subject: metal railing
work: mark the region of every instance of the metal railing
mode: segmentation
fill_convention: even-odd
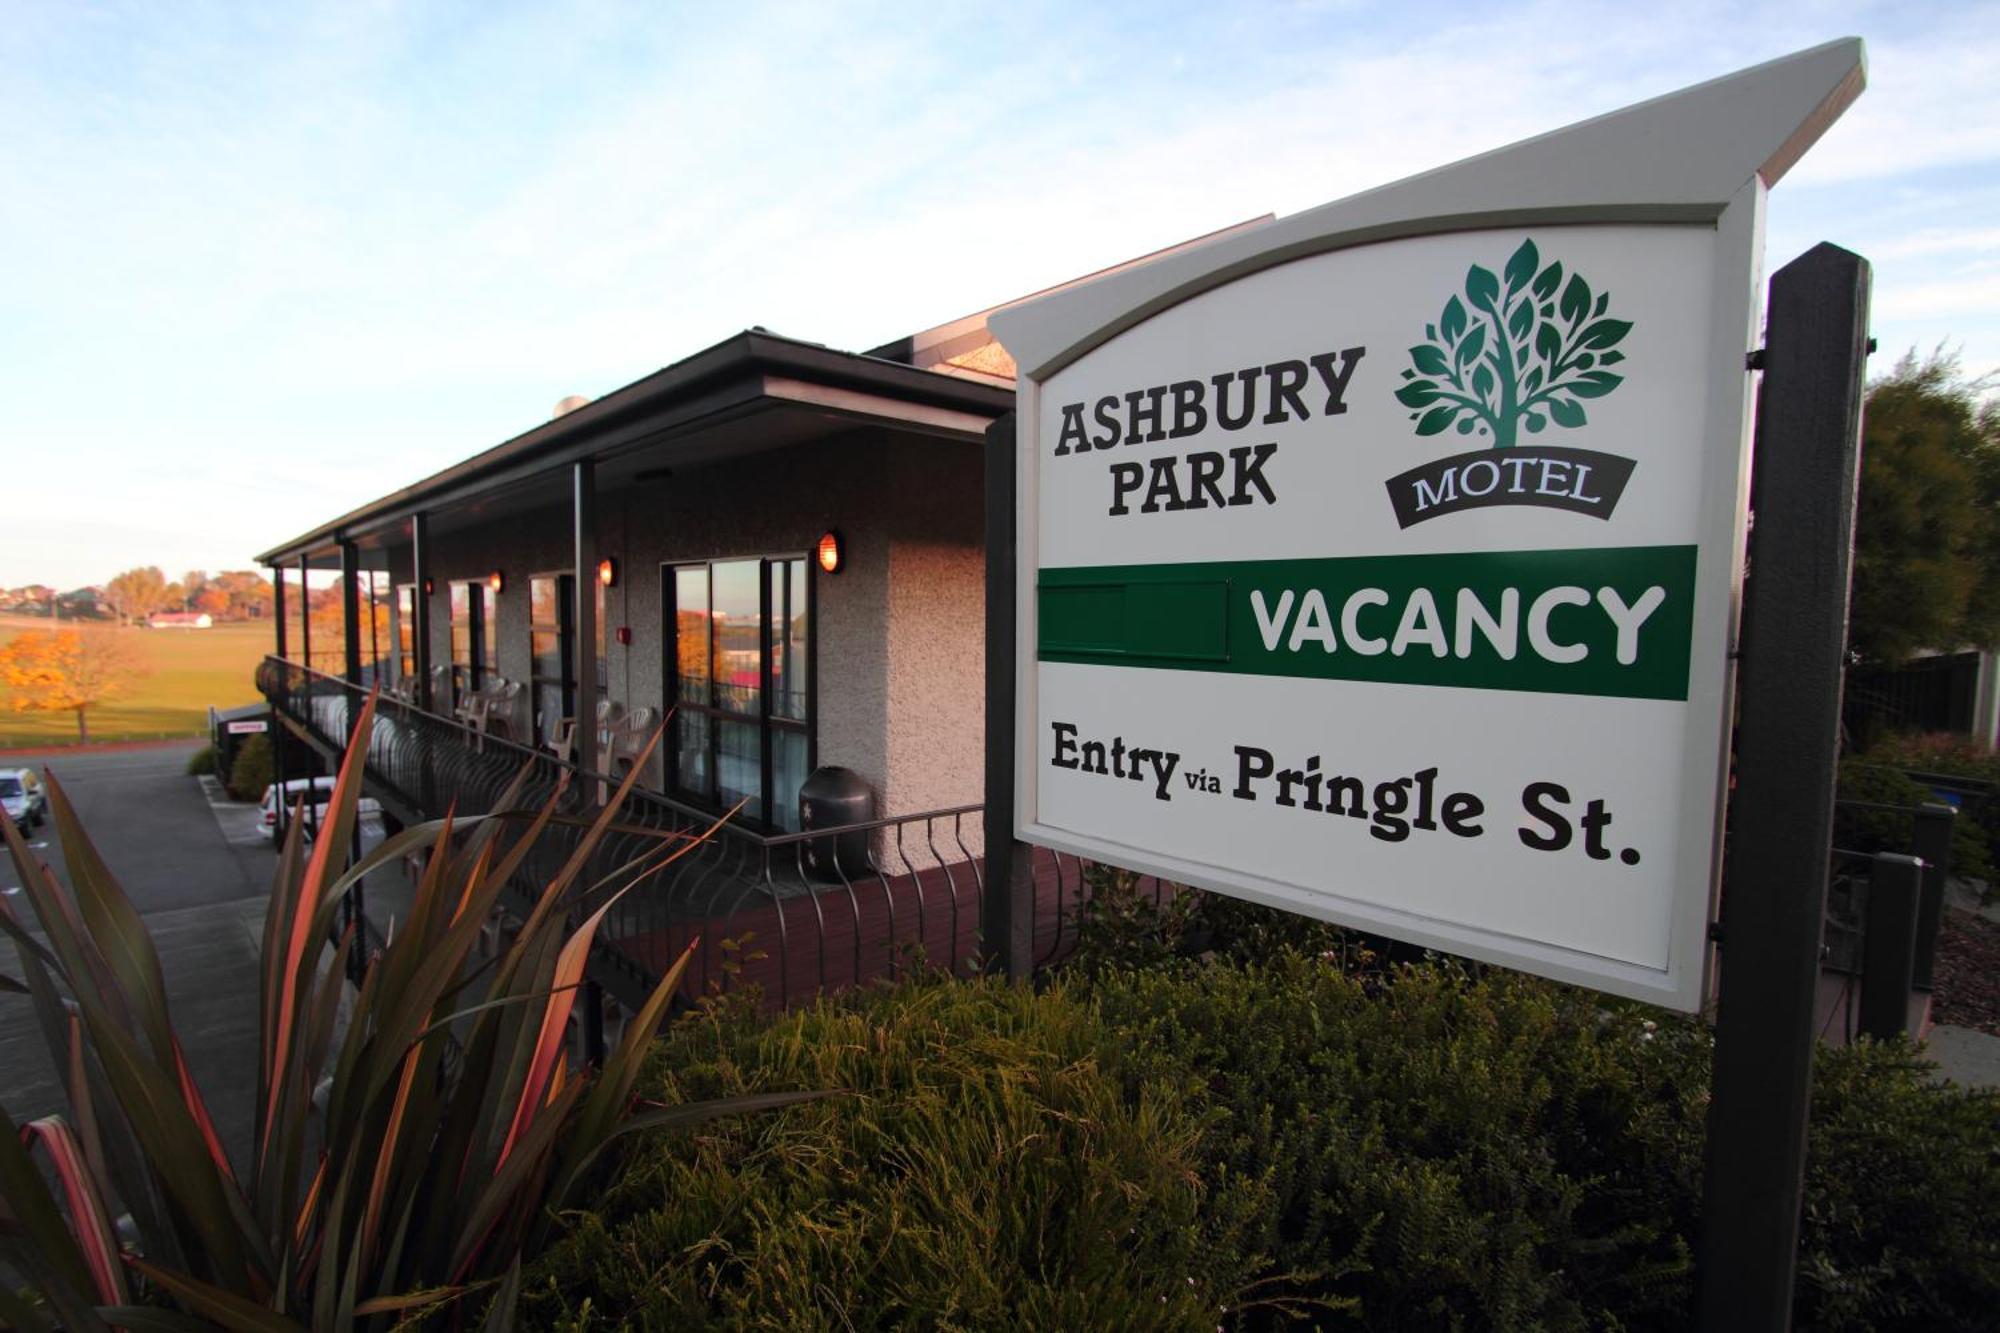
[[[762,833],[651,789],[640,783],[631,792],[577,883],[591,886],[566,906],[580,918],[621,882],[617,872],[659,850],[662,834],[712,832],[697,848],[620,899],[599,928],[591,975],[628,1008],[637,1002],[684,948],[695,947],[683,987],[687,999],[753,982],[776,1005],[902,973],[920,962],[962,974],[979,966],[984,873],[981,805],[968,805],[793,833]],[[368,790],[400,821],[490,814],[519,781],[515,809],[533,813],[552,800],[567,821],[552,823],[509,887],[512,908],[522,913],[576,847],[587,824],[624,776],[581,770],[546,751],[491,735],[384,693],[379,699],[366,760]],[[273,656],[258,668],[258,688],[330,759],[342,751],[369,691],[330,675]],[[1079,913],[1090,892],[1083,861],[1037,848],[1031,913],[1035,967],[1057,961],[1076,947]],[[372,890],[367,915],[379,924],[397,910],[394,895]]]

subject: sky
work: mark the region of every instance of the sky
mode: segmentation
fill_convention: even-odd
[[[0,2],[0,586],[99,582],[132,565],[218,570],[544,421],[565,394],[601,395],[752,325],[857,351],[1251,216],[1287,214],[1843,35],[1868,41],[1870,89],[1771,194],[1767,269],[1827,239],[1874,261],[1878,374],[1905,351],[1945,347],[1975,376],[2000,369],[2000,3],[1582,5],[1569,3],[887,4],[162,4]]]

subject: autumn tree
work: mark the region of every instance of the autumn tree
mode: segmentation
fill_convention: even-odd
[[[1892,668],[1923,651],[2000,647],[2000,404],[1979,401],[1988,381],[1964,379],[1955,358],[1940,351],[1920,361],[1914,352],[1905,355],[1890,374],[1870,386],[1865,405],[1850,626],[1850,649],[1864,667]]]
[[[267,617],[271,614],[274,594],[272,584],[266,578],[254,571],[222,571],[207,582],[207,587],[220,590],[227,599],[226,614],[232,619]]]
[[[145,671],[124,639],[113,632],[57,631],[22,632],[0,647],[0,680],[10,688],[12,709],[17,712],[75,712],[80,742],[88,743],[88,709],[121,696]]]
[[[132,568],[116,576],[105,585],[105,598],[118,618],[126,623],[145,618],[162,605],[167,587],[165,576],[157,566]]]

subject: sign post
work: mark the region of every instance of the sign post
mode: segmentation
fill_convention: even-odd
[[[1736,819],[1727,850],[1720,930],[1722,981],[1706,1154],[1704,1224],[1698,1253],[1700,1328],[1716,1330],[1772,1330],[1788,1328],[1803,1182],[1814,1041],[1813,1022],[1828,877],[1857,477],[1862,384],[1867,340],[1869,267],[1860,257],[1823,243],[1773,276],[1758,418],[1754,530],[1740,673],[1741,715],[1736,744]]]
[[[1764,194],[1861,88],[1861,45],[1852,39],[1812,50],[996,312],[989,323],[1022,367],[1016,428],[1014,827],[1022,840],[1413,942],[1692,1012],[1704,1004],[1727,764],[1749,475],[1750,348],[1759,330]]]
[[[1019,840],[1400,939],[1693,1013],[1708,1003],[1740,649],[1747,646],[1739,821],[1723,947],[1732,966],[1718,1049],[1701,1300],[1715,1327],[1781,1328],[1788,1310],[1811,1055],[1810,1015],[1825,878],[1852,506],[1865,265],[1826,246],[1788,268],[1774,291],[1751,639],[1739,642],[1751,480],[1751,350],[1760,332],[1765,195],[1863,88],[1862,44],[1848,38],[1037,298],[988,320],[1020,368],[1016,420],[990,436],[989,521],[1002,562],[989,571],[988,948],[1011,941]]]

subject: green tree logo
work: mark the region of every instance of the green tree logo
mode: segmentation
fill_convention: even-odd
[[[1455,424],[1459,434],[1489,436],[1495,448],[1513,447],[1522,424],[1531,434],[1541,432],[1551,420],[1565,429],[1583,426],[1587,419],[1582,400],[1604,397],[1624,380],[1608,368],[1625,359],[1615,348],[1633,327],[1629,321],[1605,317],[1610,295],[1595,294],[1581,274],[1571,273],[1565,286],[1563,265],[1556,260],[1543,267],[1535,242],[1527,238],[1507,261],[1501,278],[1478,264],[1468,270],[1464,299],[1450,297],[1437,324],[1425,326],[1426,342],[1409,348],[1413,369],[1404,369],[1396,398],[1411,411],[1418,436],[1438,435]]]

